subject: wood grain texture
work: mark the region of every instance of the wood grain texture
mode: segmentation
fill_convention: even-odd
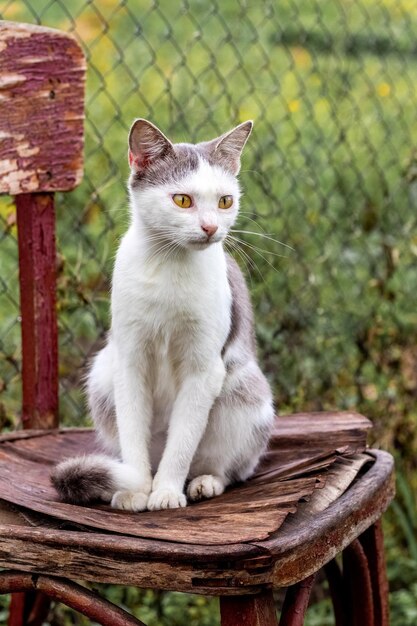
[[[47,193],[17,195],[16,200],[18,232],[20,299],[22,341],[22,379],[23,393],[22,420],[24,428],[52,428],[58,426],[58,346],[56,304],[56,274],[55,219],[53,194]]]
[[[287,586],[301,580],[330,560],[377,518],[381,515],[389,500],[383,499],[381,493],[390,494],[392,467],[386,461],[387,453],[374,452],[376,461],[342,498],[330,505],[328,510],[301,520],[298,527],[282,526],[273,539],[255,544],[197,545],[100,533],[67,527],[59,528],[38,527],[34,528],[5,524],[0,525],[0,566],[102,582],[114,582],[152,588],[177,590],[214,595],[236,595],[260,592],[264,586]]]
[[[308,498],[318,489],[323,488],[326,480],[324,470],[333,464],[337,456],[336,448],[350,446],[351,451],[364,448],[368,423],[363,417],[350,414],[333,414],[335,438],[333,443],[329,426],[330,418],[312,417],[307,425],[305,415],[277,419],[269,453],[256,476],[243,484],[235,486],[216,498],[172,511],[145,512],[139,515],[111,509],[107,506],[82,507],[60,502],[49,480],[50,466],[64,458],[93,451],[95,446],[93,432],[51,433],[44,437],[28,438],[14,442],[4,441],[0,446],[0,477],[3,481],[0,497],[38,512],[85,526],[139,537],[183,543],[217,545],[262,541],[278,530],[289,513],[295,513],[299,500]],[[303,444],[301,452],[297,436],[291,439],[291,433],[297,433],[300,427],[299,418],[308,441],[312,442],[312,449]],[[320,431],[324,443],[319,454],[316,449]],[[285,441],[281,446],[281,432]]]
[[[0,64],[1,68],[0,87],[0,193],[15,195],[24,193],[53,191],[73,189],[81,180],[83,172],[83,139],[85,64],[83,52],[73,36],[54,29],[31,25],[4,21],[0,23]]]
[[[129,585],[145,588],[182,591],[192,593],[203,593],[207,595],[240,595],[246,593],[257,593],[271,580],[269,568],[264,568],[258,571],[232,564],[224,556],[220,566],[219,557],[221,553],[217,553],[218,567],[212,567],[209,563],[195,559],[192,563],[185,564],[171,555],[163,561],[150,558],[140,558],[127,554],[115,554],[101,550],[96,553],[91,548],[61,547],[24,541],[0,536],[0,567],[5,567],[32,572],[41,572],[63,577],[104,583]]]
[[[27,459],[27,450],[22,457],[11,451],[11,444],[0,446],[0,477],[3,482],[0,492],[2,498],[42,513],[87,526],[129,535],[190,543],[225,544],[265,538],[282,523],[288,513],[295,510],[298,500],[311,494],[318,484],[315,476],[295,478],[291,481],[274,481],[269,478],[268,483],[252,485],[248,482],[209,502],[201,502],[185,508],[172,511],[146,512],[141,515],[114,510],[107,506],[82,507],[60,502],[49,480],[50,464]],[[46,446],[39,450],[39,457],[47,459],[48,447],[48,437],[35,439]]]
[[[367,460],[361,471],[362,475],[350,484],[339,478],[340,465],[358,462],[358,456],[342,456],[331,447],[328,420],[336,423],[337,447],[357,452],[364,449],[367,426],[360,417],[333,414],[324,420],[312,415],[301,454],[296,435],[291,445],[289,429],[297,430],[297,415],[278,419],[267,462],[263,465],[263,474],[211,501],[193,505],[184,510],[135,514],[110,511],[107,507],[72,508],[72,519],[60,519],[55,510],[62,504],[54,500],[46,480],[51,464],[67,455],[94,450],[96,443],[90,430],[59,430],[18,433],[0,438],[0,497],[4,496],[12,480],[14,486],[7,498],[15,499],[16,492],[27,506],[31,497],[48,508],[49,515],[29,510],[17,505],[20,523],[0,523],[0,566],[103,582],[109,582],[214,595],[241,595],[258,593],[267,586],[288,586],[303,579],[318,569],[381,516],[393,495],[392,456],[376,451],[366,452]],[[325,490],[327,481],[336,500],[320,499],[328,507],[324,510],[309,507],[309,502],[295,502],[296,513],[288,515],[288,499],[307,479],[314,482],[313,494],[318,486]],[[109,514],[118,516],[117,531],[94,529],[91,520],[97,516],[106,526]],[[219,530],[220,521],[234,512],[233,530],[227,531],[227,523]],[[254,537],[266,531],[267,539],[239,541],[241,533]],[[285,432],[286,447],[280,447],[279,433],[281,426]],[[320,429],[324,441],[320,455],[317,446]],[[343,429],[350,443],[347,447],[339,435]],[[277,519],[280,512],[285,513],[285,520],[276,531],[281,522]],[[342,484],[348,490],[340,496],[338,490]],[[275,448],[283,451],[282,458],[274,454]],[[4,472],[5,466],[15,468],[11,473]],[[270,519],[263,510],[275,512]],[[313,448],[308,449],[309,432]],[[130,523],[132,534],[124,532]],[[12,475],[20,477],[21,486]],[[268,461],[276,465],[268,469]],[[365,429],[356,427],[361,422]],[[327,458],[328,470],[323,464]],[[350,421],[351,431],[345,424]]]

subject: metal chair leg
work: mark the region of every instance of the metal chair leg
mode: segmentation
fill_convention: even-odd
[[[389,606],[388,601],[389,595],[389,589],[387,577],[382,526],[381,520],[379,520],[363,533],[359,538],[361,544],[368,560],[373,596],[374,619],[377,626],[389,626]]]
[[[334,559],[328,563],[323,567],[328,581],[330,594],[332,602],[335,620],[335,626],[348,626],[346,619],[346,596],[343,584],[343,576],[337,561]]]
[[[42,626],[46,620],[49,612],[51,601],[49,597],[41,592],[30,591],[12,594],[9,612],[8,626]]]
[[[343,551],[343,575],[344,587],[347,592],[347,598],[346,607],[348,612],[347,619],[347,623],[351,626],[379,626],[374,619],[374,613],[373,592],[369,567],[367,558],[364,549],[357,538]]]
[[[279,626],[303,626],[305,616],[308,606],[311,592],[315,579],[315,575],[312,575],[304,580],[288,588],[284,599]]]
[[[82,586],[70,581],[49,576],[11,571],[0,572],[0,593],[11,593],[37,590],[56,600],[63,603],[103,626],[145,626],[142,622],[115,605]]]
[[[220,598],[221,626],[277,626],[277,619],[272,590],[268,589],[257,595],[235,596],[224,596]]]

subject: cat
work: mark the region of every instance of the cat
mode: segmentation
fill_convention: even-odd
[[[87,381],[89,407],[99,437],[109,455],[100,454],[64,460],[54,470],[50,479],[64,501],[83,504],[98,500],[111,503],[113,508],[137,511],[184,507],[188,499],[192,501],[220,495],[229,484],[249,478],[254,472],[267,445],[274,417],[271,389],[257,362],[252,310],[246,284],[238,265],[224,250],[223,243],[238,215],[240,192],[237,178],[241,154],[252,129],[252,122],[248,121],[213,140],[196,144],[174,144],[151,122],[138,118],[130,129],[128,154],[131,171],[129,182],[131,222],[117,252],[112,283],[111,305],[112,323],[106,346],[95,356]]]

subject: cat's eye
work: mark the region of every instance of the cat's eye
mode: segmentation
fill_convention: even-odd
[[[231,207],[233,203],[233,198],[231,195],[227,195],[220,198],[218,205],[220,209],[227,209]]]
[[[176,205],[182,208],[189,208],[192,204],[192,200],[190,196],[183,194],[176,194],[171,197]]]

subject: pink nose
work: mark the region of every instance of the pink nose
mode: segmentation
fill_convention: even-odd
[[[201,227],[202,230],[207,234],[209,238],[218,230],[218,226],[213,224],[205,225],[207,224],[202,224]]]

